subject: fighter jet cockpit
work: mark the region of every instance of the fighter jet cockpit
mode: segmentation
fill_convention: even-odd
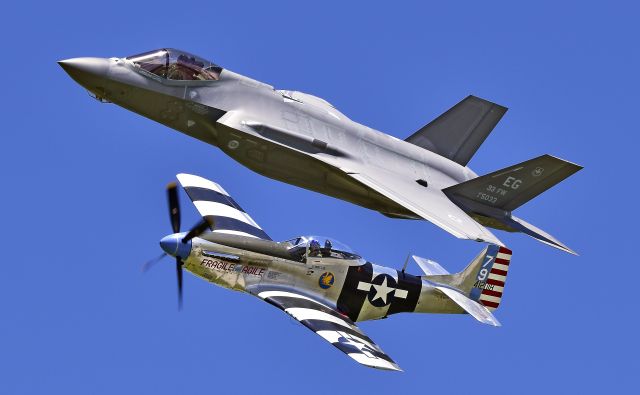
[[[148,73],[168,80],[189,81],[213,81],[218,80],[222,71],[222,67],[202,58],[180,50],[164,48],[128,57],[126,59],[132,62],[139,71],[143,73]]]
[[[301,236],[283,242],[289,249],[289,254],[295,259],[304,262],[309,258],[327,258],[341,260],[358,260],[362,258],[357,254],[348,246],[336,240],[322,236]]]

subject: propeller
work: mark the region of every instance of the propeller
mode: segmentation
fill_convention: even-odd
[[[172,182],[167,185],[167,195],[171,225],[174,234],[179,233],[180,229],[181,215],[179,207],[179,202],[177,186],[176,182]],[[178,309],[182,310],[183,288],[183,282],[182,269],[183,263],[180,257],[176,256],[176,271],[178,283]]]
[[[170,214],[170,219],[172,227],[173,233],[178,233],[180,230],[181,215],[179,207],[179,201],[178,197],[177,184],[174,182],[172,182],[167,185],[167,193],[168,203]]]
[[[172,182],[167,185],[167,197],[171,224],[174,235],[180,232],[181,217],[177,186],[176,182]],[[209,223],[203,219],[188,231],[183,238],[178,241],[181,243],[186,243],[192,239],[199,236],[209,229]],[[184,264],[179,255],[175,256],[176,266],[176,273],[178,284],[178,309],[182,310],[183,288],[183,274],[182,269]],[[147,271],[158,262],[169,254],[165,251],[163,254],[145,263],[142,268],[143,272]],[[167,236],[169,239],[171,236]]]
[[[183,243],[185,243],[192,239],[196,237],[198,237],[203,233],[208,230],[210,225],[209,222],[204,219],[203,219],[193,227],[190,230],[184,237],[182,240]]]
[[[164,253],[163,253],[157,257],[150,260],[144,263],[142,267],[142,272],[147,272],[153,266],[158,262],[168,255],[165,251]]]

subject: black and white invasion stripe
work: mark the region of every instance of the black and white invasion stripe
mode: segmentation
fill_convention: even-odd
[[[177,177],[179,181],[203,218],[208,221],[213,232],[233,234],[270,240],[271,239],[261,228],[235,201],[220,185],[214,182],[195,175],[185,174],[178,174]]]
[[[259,292],[258,296],[267,302],[281,309],[356,361],[367,366],[380,369],[401,371],[400,367],[386,354],[348,318],[326,305],[310,298],[293,292],[277,290]]]

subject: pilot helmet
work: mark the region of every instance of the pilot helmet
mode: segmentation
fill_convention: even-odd
[[[327,250],[331,250],[332,248],[332,243],[330,239],[326,239],[325,241],[324,248]]]

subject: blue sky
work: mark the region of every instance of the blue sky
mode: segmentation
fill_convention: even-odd
[[[637,371],[638,343],[636,237],[637,172],[639,83],[638,8],[631,3],[537,2],[526,5],[511,2],[363,3],[350,5],[345,2],[153,2],[116,0],[108,2],[13,2],[3,5],[0,27],[4,61],[0,63],[3,146],[2,233],[5,254],[0,291],[0,394],[226,393],[237,391],[260,393],[408,393],[412,391],[453,393],[628,392]],[[498,329],[481,325],[468,316],[402,315],[360,326],[407,371],[401,375],[363,368],[269,305],[248,296],[218,288],[189,275],[185,279],[185,310],[176,312],[174,268],[168,259],[143,277],[141,263],[159,253],[158,239],[170,232],[163,187],[179,172],[191,172],[219,181],[275,239],[308,233],[333,235],[374,262],[400,268],[408,253],[435,259],[451,271],[461,269],[483,246],[456,239],[427,222],[392,220],[362,208],[261,177],[211,147],[113,105],[96,103],[58,67],[56,60],[81,56],[125,56],[164,46],[186,49],[232,70],[281,88],[308,92],[327,99],[352,119],[403,139],[468,94],[476,94],[511,108],[469,164],[479,175],[546,153],[582,164],[585,169],[517,211],[520,216],[546,230],[580,253],[578,258],[542,245],[523,235],[498,234],[515,251],[504,299],[497,316],[504,326]],[[183,198],[184,226],[197,222],[196,210]]]

